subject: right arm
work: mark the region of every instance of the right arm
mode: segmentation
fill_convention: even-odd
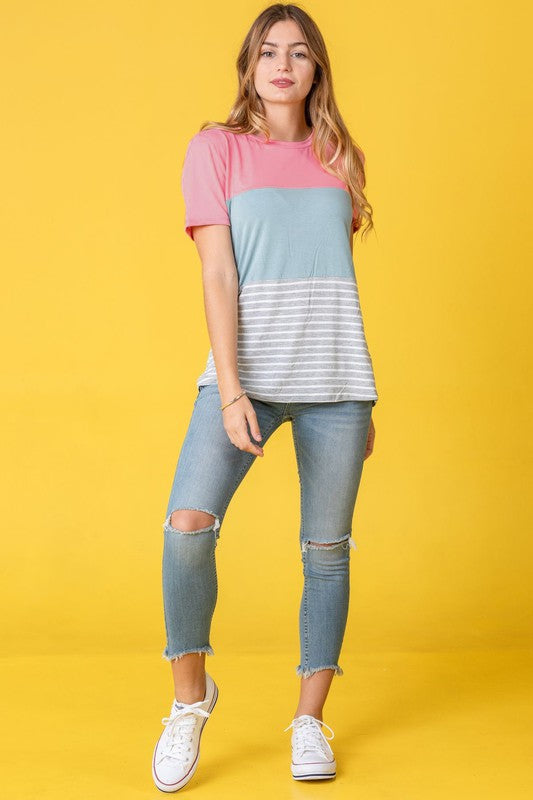
[[[237,360],[238,312],[238,273],[235,263],[229,226],[219,224],[193,226],[192,235],[201,260],[205,315],[216,369],[221,405],[227,403],[242,391],[239,378]],[[224,427],[232,443],[240,449],[255,455],[263,456],[263,448],[251,441],[247,428],[248,422],[253,439],[260,440],[261,436],[254,408],[249,398],[245,395],[221,411]]]

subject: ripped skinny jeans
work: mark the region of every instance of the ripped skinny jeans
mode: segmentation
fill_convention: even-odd
[[[357,549],[352,535],[352,518],[361,477],[373,400],[348,400],[333,402],[274,402],[261,400],[248,396],[255,410],[264,445],[275,430],[286,421],[291,422],[300,486],[301,511],[299,539],[304,580],[299,614],[300,662],[296,668],[296,675],[308,677],[318,670],[331,669],[338,675],[344,674],[338,662],[347,621],[350,583],[350,549]],[[169,661],[193,652],[215,655],[210,640],[211,623],[217,599],[217,576],[215,554],[225,514],[232,498],[257,456],[241,450],[231,442],[224,427],[217,383],[199,387],[176,467],[163,527],[164,538],[162,572],[164,615],[167,641],[162,657]],[[172,512],[179,509],[201,510],[213,516],[212,524],[194,531],[183,531],[171,525]]]

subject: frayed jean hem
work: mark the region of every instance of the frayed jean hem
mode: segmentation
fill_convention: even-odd
[[[214,649],[209,645],[199,648],[194,648],[187,650],[181,651],[177,653],[170,655],[166,647],[162,654],[162,658],[168,661],[172,661],[180,658],[187,654],[194,653],[199,653],[197,654],[205,653],[212,656],[214,655]]]
[[[320,666],[312,668],[305,668],[300,665],[296,667],[296,674],[301,677],[307,678],[319,671],[327,669],[332,669],[337,676],[342,676],[344,673],[341,667],[337,664],[328,665]]]

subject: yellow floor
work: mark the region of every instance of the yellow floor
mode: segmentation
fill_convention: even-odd
[[[203,733],[200,766],[190,783],[177,794],[206,798],[269,798],[347,797],[363,800],[517,799],[533,797],[533,650],[430,653],[374,653],[342,654],[343,677],[335,676],[323,716],[336,734],[331,744],[339,766],[336,780],[327,782],[302,783],[292,780],[289,769],[291,731],[282,733],[293,717],[299,680],[294,671],[294,654],[237,656],[223,653],[207,658],[207,669],[219,685],[220,697]],[[9,800],[138,798],[165,797],[152,783],[150,769],[152,750],[172,701],[170,667],[157,653],[125,656],[91,655],[13,657],[0,660],[3,691],[2,793]]]

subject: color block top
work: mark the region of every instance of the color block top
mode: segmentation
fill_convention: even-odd
[[[238,276],[238,369],[241,386],[252,398],[281,402],[323,402],[372,399],[374,406],[378,398],[362,317],[351,247],[351,233],[356,224],[350,196],[345,184],[322,167],[312,150],[312,132],[305,140],[293,142],[266,140],[262,134],[239,134],[215,128],[200,131],[189,141],[183,165],[181,184],[186,207],[185,232],[192,238],[194,225],[219,224],[229,225]],[[211,348],[197,386],[218,382]]]

